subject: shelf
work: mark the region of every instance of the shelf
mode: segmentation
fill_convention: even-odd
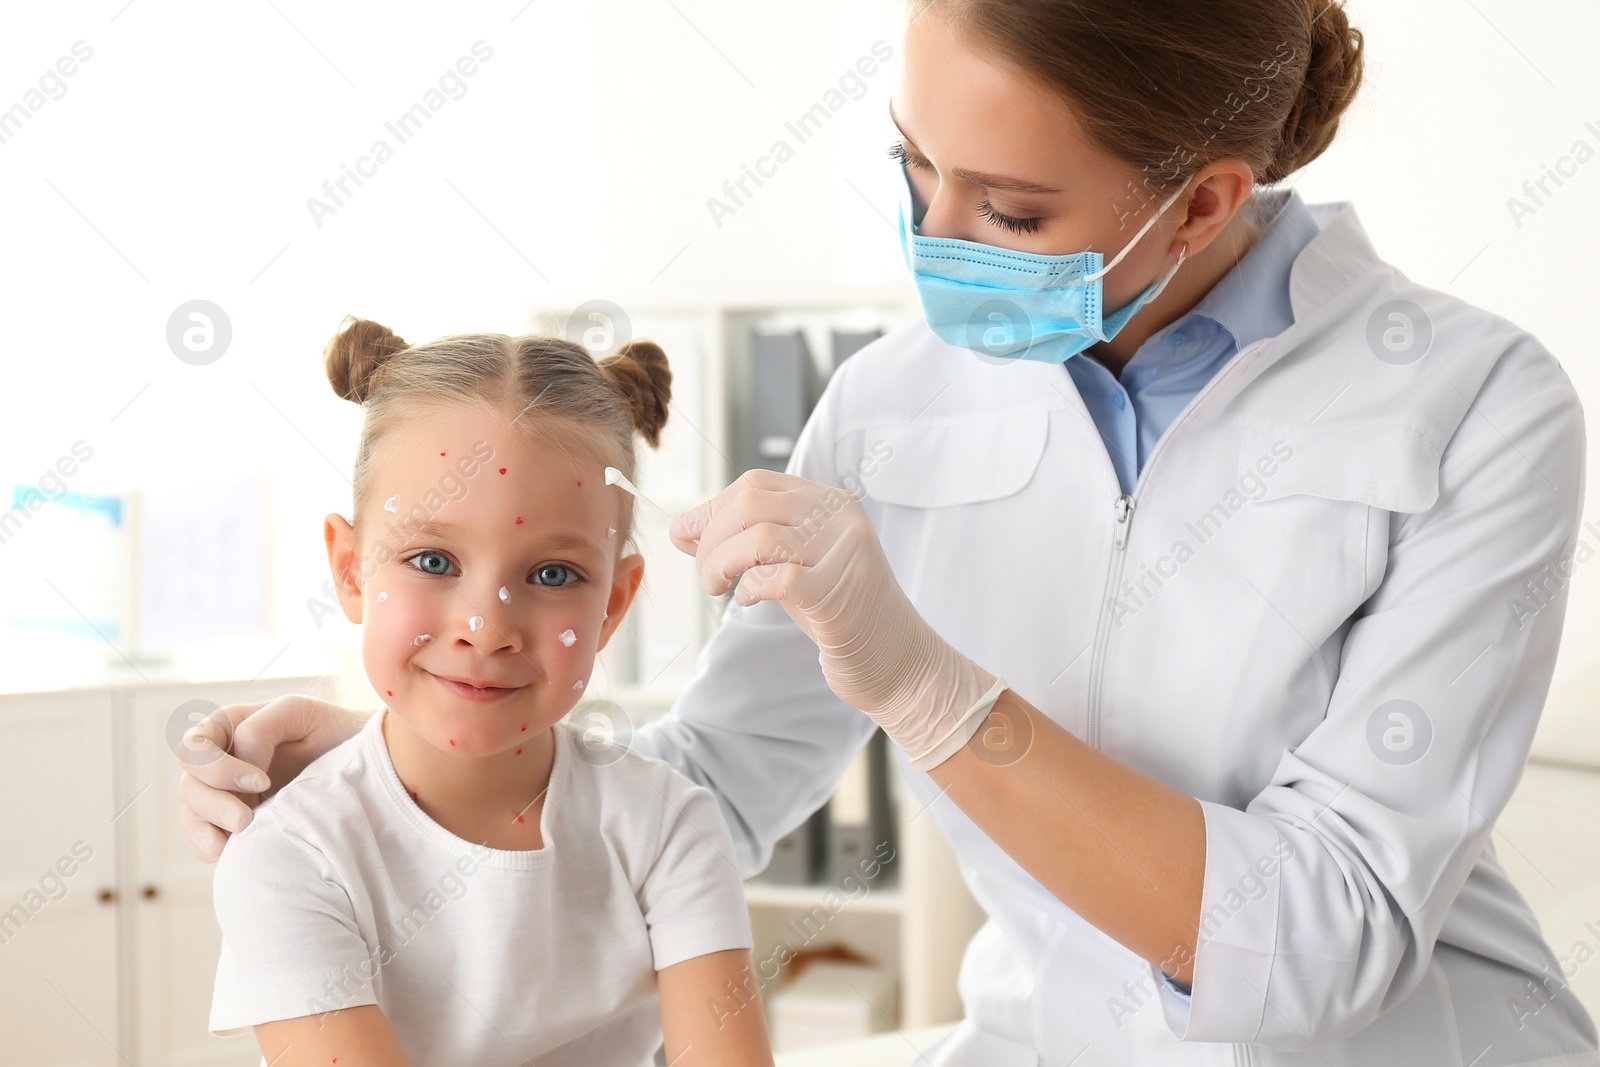
[[[846,899],[848,909],[856,911],[898,915],[904,910],[904,897],[898,885],[871,890],[861,897],[853,899],[840,887],[831,883],[818,883],[788,886],[746,881],[745,886],[747,904],[754,907],[789,908],[801,909],[822,906],[826,893],[831,890]]]

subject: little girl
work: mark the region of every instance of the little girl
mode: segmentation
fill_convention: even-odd
[[[324,353],[335,392],[365,408],[354,478],[354,521],[330,514],[323,533],[345,616],[363,626],[363,665],[385,704],[358,735],[324,754],[260,808],[248,829],[232,837],[215,868],[214,901],[223,937],[209,1028],[220,1037],[253,1028],[265,1060],[276,1066],[419,1067],[563,1065],[643,1067],[662,1044],[672,1066],[772,1064],[760,1003],[728,992],[752,988],[750,926],[729,834],[712,793],[661,762],[585,735],[564,717],[582,697],[596,657],[621,622],[643,577],[642,556],[628,553],[634,498],[604,478],[606,465],[633,476],[635,430],[654,448],[667,415],[671,375],[660,347],[636,340],[597,364],[581,346],[556,338],[469,333],[411,346],[374,321],[347,319]]]

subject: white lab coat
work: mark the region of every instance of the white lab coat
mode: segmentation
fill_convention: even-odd
[[[964,876],[989,918],[968,948],[959,980],[967,1018],[928,1060],[959,1067],[1128,1065],[1597,1065],[1595,1026],[1566,985],[1560,961],[1497,860],[1489,831],[1519,781],[1553,669],[1581,510],[1585,439],[1579,400],[1557,360],[1515,324],[1411,282],[1378,258],[1350,205],[1312,205],[1320,230],[1291,269],[1292,328],[1240,351],[1188,405],[1149,458],[1127,502],[1091,418],[1062,366],[1022,361],[998,365],[940,341],[920,322],[862,349],[837,371],[799,441],[790,472],[861,491],[899,582],[935,630],[1079,738],[1200,800],[1207,839],[1202,922],[1191,1000],[1160,980],[1157,970],[1054,899],[901,757],[902,770],[959,855]],[[764,867],[774,841],[821,804],[873,725],[827,690],[814,647],[776,603],[731,608],[671,715],[639,731],[635,744],[718,792],[747,874]],[[1425,356],[1408,362],[1384,345],[1391,300],[1409,301],[1413,344],[1432,334]]]

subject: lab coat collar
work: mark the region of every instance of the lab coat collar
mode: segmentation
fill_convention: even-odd
[[[1347,201],[1307,205],[1310,215],[1320,228],[1318,233],[1307,245],[1296,259],[1290,271],[1290,298],[1296,322],[1301,322],[1311,313],[1333,300],[1351,286],[1356,279],[1381,262],[1362,225],[1353,204]]]

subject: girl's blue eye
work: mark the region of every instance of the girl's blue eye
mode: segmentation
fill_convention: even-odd
[[[564,565],[554,564],[547,564],[535,571],[535,581],[539,584],[560,587],[571,583],[562,579],[570,577],[576,579],[571,569]],[[553,575],[553,580],[546,583],[545,579]]]
[[[451,568],[451,563],[448,557],[442,553],[434,551],[424,551],[412,557],[407,561],[415,566],[423,573],[436,576],[447,575]]]

